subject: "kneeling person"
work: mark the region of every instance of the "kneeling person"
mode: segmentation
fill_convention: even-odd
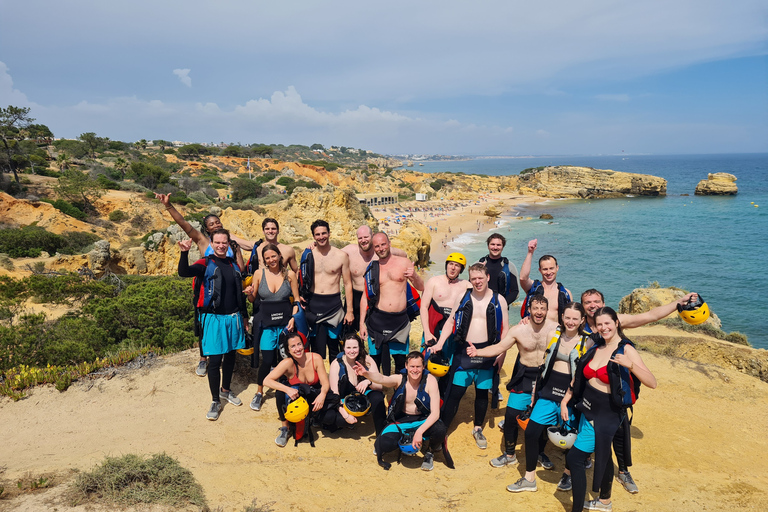
[[[426,471],[433,470],[433,452],[443,448],[447,428],[440,420],[440,400],[437,381],[425,368],[425,363],[421,353],[414,351],[407,354],[406,367],[399,375],[385,376],[375,372],[370,372],[357,361],[354,368],[358,375],[384,387],[396,388],[391,400],[387,419],[388,423],[375,443],[375,447],[378,463],[387,471],[392,465],[383,461],[382,455],[398,449],[401,438],[408,435],[412,436],[410,445],[413,450],[421,450],[428,437],[428,448],[421,467]],[[454,466],[448,454],[444,453],[447,465]]]

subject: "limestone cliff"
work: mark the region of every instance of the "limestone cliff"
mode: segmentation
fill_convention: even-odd
[[[519,176],[518,187],[519,193],[524,194],[556,198],[599,198],[622,197],[627,195],[650,196],[666,196],[666,180],[651,175],[627,173],[583,167],[565,166],[555,166],[544,168],[528,173]]]
[[[430,252],[431,236],[427,227],[420,222],[412,221],[407,221],[400,229],[398,234],[391,239],[392,246],[399,248],[405,251],[409,259],[419,266],[425,267],[429,264]]]
[[[738,179],[733,174],[725,173],[709,173],[707,180],[701,180],[697,185],[695,189],[695,195],[736,195],[738,192],[738,188],[735,182]]]
[[[659,306],[664,305],[679,299],[684,296],[687,292],[678,288],[671,287],[667,288],[639,288],[635,289],[628,295],[620,300],[618,313],[633,314],[643,313]],[[717,328],[721,328],[721,320],[710,310],[710,317],[705,323]],[[676,312],[668,316],[673,317],[678,317]]]

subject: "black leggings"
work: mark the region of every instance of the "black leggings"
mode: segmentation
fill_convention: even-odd
[[[572,512],[582,512],[584,501],[586,497],[587,485],[585,462],[590,454],[576,448],[571,448],[566,458],[567,464],[571,471],[573,499],[573,505]],[[600,487],[600,499],[608,500],[611,496],[612,485],[614,473],[612,460],[605,469]]]
[[[213,400],[216,402],[220,401],[219,393],[221,388],[229,390],[234,369],[236,357],[236,352],[232,351],[222,355],[212,355],[208,356],[208,370],[207,374],[209,385]],[[221,375],[219,370],[221,367]]]
[[[261,350],[261,358],[257,375],[257,383],[259,386],[263,386],[264,379],[269,373],[271,369],[276,363],[278,356],[278,349],[272,349],[270,350]]]
[[[631,439],[629,425],[629,420],[627,416],[625,416],[622,423],[615,434],[613,440],[613,447],[617,462],[618,467],[620,472],[628,472],[628,466],[632,466],[631,456],[625,458],[625,449],[628,453],[631,453]]]
[[[395,363],[395,375],[405,368],[406,356],[407,355],[401,354],[390,355],[389,347],[388,343],[383,343],[379,350],[379,354],[371,356],[376,363],[382,374],[387,376],[391,375],[391,360],[393,359]]]
[[[458,411],[460,402],[468,387],[459,386],[452,383],[447,399],[444,404],[441,414],[441,420],[448,429]],[[474,422],[474,426],[482,426],[484,422],[489,400],[489,390],[479,390],[475,384]]]
[[[429,442],[428,451],[435,452],[441,449],[447,433],[447,427],[441,420],[437,420],[424,434],[423,437],[429,437]],[[390,432],[378,437],[375,442],[375,448],[379,462],[381,462],[382,455],[399,449],[399,442],[401,435],[399,432]]]
[[[547,425],[543,425],[529,420],[524,433],[525,443],[526,467],[526,471],[530,472],[535,470],[537,463],[539,454],[543,453],[547,440],[546,431]],[[506,418],[505,421],[505,452],[510,455],[514,454],[515,447],[513,442],[511,452],[507,451],[509,447],[506,441]],[[517,423],[516,419],[512,420]]]
[[[324,359],[326,356],[326,347],[328,352],[328,359],[331,363],[335,359],[340,350],[339,341],[330,337],[329,333],[330,325],[324,321],[315,325],[314,334],[310,339],[311,351],[320,354]]]
[[[381,434],[386,422],[386,410],[384,402],[384,395],[381,391],[373,390],[366,394],[371,404],[371,412],[377,437]],[[335,431],[349,425],[341,414],[337,406],[328,409],[321,421],[324,428]]]

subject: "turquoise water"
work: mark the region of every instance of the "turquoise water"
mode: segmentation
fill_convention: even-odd
[[[527,240],[538,238],[536,257],[549,253],[556,256],[560,265],[558,279],[577,296],[586,288],[598,288],[606,295],[606,305],[617,307],[619,300],[633,289],[657,281],[663,286],[675,286],[700,293],[721,320],[725,331],[739,331],[747,335],[752,346],[768,349],[768,332],[758,323],[765,320],[768,307],[768,154],[724,155],[549,157],[482,159],[457,162],[426,162],[415,170],[427,172],[446,171],[494,175],[516,174],[526,168],[547,165],[575,165],[654,175],[668,179],[667,196],[658,198],[632,198],[593,200],[556,200],[521,208],[518,213],[534,219],[519,221],[507,216],[499,230],[508,240],[504,255],[520,267],[525,256]],[[732,197],[702,197],[693,195],[696,184],[712,172],[730,172],[738,177],[739,194]],[[484,241],[488,233],[462,234],[449,247],[465,252],[471,262],[486,254]],[[538,216],[546,211],[555,217],[552,221],[539,220]]]

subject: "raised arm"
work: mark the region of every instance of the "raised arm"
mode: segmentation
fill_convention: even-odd
[[[534,253],[537,247],[537,239],[529,240],[527,254],[521,267],[519,279],[522,289],[527,293],[531,288],[534,280],[530,279],[530,274],[533,256]]]
[[[173,219],[192,240],[198,247],[201,254],[205,254],[205,251],[210,242],[200,231],[196,229],[187,221],[183,217],[170,202],[170,194],[157,194],[156,192],[155,196],[164,206]]]
[[[387,376],[383,375],[378,372],[370,371],[364,367],[359,362],[355,362],[353,369],[358,376],[361,376],[373,383],[388,388],[395,388],[400,385],[402,378],[401,374]],[[439,403],[439,399],[436,403]]]
[[[626,314],[619,314],[618,318],[623,329],[634,328],[642,326],[659,320],[667,316],[676,311],[678,304],[682,305],[692,300],[697,300],[699,296],[695,293],[689,293],[678,300],[652,309],[646,312],[634,315]]]

